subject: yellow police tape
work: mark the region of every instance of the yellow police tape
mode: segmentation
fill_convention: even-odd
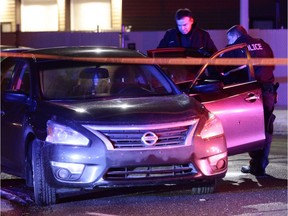
[[[213,59],[205,58],[195,58],[191,57],[183,58],[151,58],[149,57],[143,58],[97,58],[93,57],[89,58],[73,57],[50,55],[21,53],[3,52],[0,52],[0,57],[6,57],[10,56],[14,57],[31,58],[35,59],[40,58],[57,59],[68,60],[87,61],[103,63],[111,63],[134,64],[147,64],[170,65],[202,65],[206,64],[213,65],[241,65],[246,64],[271,66],[276,65],[288,65],[288,58],[253,58],[249,59],[243,58],[217,58]]]

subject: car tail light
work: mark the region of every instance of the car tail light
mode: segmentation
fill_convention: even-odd
[[[209,139],[214,137],[223,136],[224,132],[222,125],[222,123],[220,121],[214,114],[210,113],[209,114],[209,118],[206,122],[201,132],[200,133],[201,138],[204,139]]]

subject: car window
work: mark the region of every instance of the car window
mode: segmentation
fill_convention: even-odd
[[[134,97],[145,96],[172,94],[173,88],[168,80],[158,69],[158,68],[152,65],[126,65],[116,64],[94,65],[89,64],[84,66],[83,64],[78,65],[67,64],[63,64],[62,67],[45,67],[43,66],[39,67],[41,88],[43,96],[48,99],[63,99],[96,97],[119,96],[136,96]]]
[[[198,71],[201,67],[201,65],[160,65],[161,67],[168,76],[178,85],[193,80]],[[205,57],[199,51],[194,49],[180,48],[176,47],[178,48],[163,48],[151,50],[148,50],[147,53],[149,57],[158,58],[198,58]]]
[[[255,79],[254,71],[252,65],[240,65],[236,66],[229,64],[229,60],[226,65],[214,65],[210,64],[196,65],[160,65],[165,72],[174,82],[182,91],[187,92],[192,87],[196,85],[201,85],[208,84],[209,86],[213,83],[219,83],[225,86],[232,86],[235,84],[240,84],[252,81],[256,80]],[[149,50],[147,52],[148,56],[155,58],[160,57],[164,58],[168,57],[173,58],[183,57],[190,58],[190,57],[195,58],[203,57],[207,58],[207,56],[201,55],[198,51],[181,48],[159,48],[161,49]],[[250,58],[248,50],[246,44],[237,44],[239,45],[227,47],[219,51],[209,58],[214,59],[223,57],[227,58],[235,56],[233,52],[242,53],[241,57],[248,59]]]
[[[247,65],[240,65],[234,66],[229,65],[223,66],[218,66],[217,69],[219,74],[220,72],[222,80],[224,84],[224,85],[228,85],[237,84],[243,83],[251,81],[251,75],[250,77],[251,72],[249,67],[247,63]],[[233,58],[233,52],[237,52],[242,54],[242,58],[248,58],[247,53],[243,48],[241,48],[231,51],[224,52],[220,57],[231,58]]]
[[[247,62],[247,64],[241,65],[237,65],[229,64],[230,60],[228,59],[227,64],[221,65],[211,65],[207,64],[202,66],[195,77],[190,86],[193,88],[194,86],[208,84],[209,86],[213,83],[217,83],[221,82],[224,86],[233,86],[236,84],[243,84],[248,82],[255,81],[255,75],[253,66]],[[246,44],[239,44],[233,46],[227,47],[219,51],[212,56],[211,59],[221,58],[233,58],[233,52],[241,52],[241,58],[247,59],[251,58]]]
[[[7,68],[1,72],[1,90],[4,91],[20,91],[24,93],[29,94],[30,92],[30,68],[28,63],[24,61],[14,62]]]
[[[244,83],[249,81],[249,67],[246,65],[240,65],[242,66],[228,67],[227,67],[221,71],[222,76],[222,80],[225,86],[226,85],[230,85],[235,84]]]
[[[12,79],[14,74],[13,72],[14,70],[15,64],[12,65],[12,66],[5,71],[1,70],[1,92],[8,91],[6,90],[11,90]]]
[[[177,84],[178,84],[189,81],[190,80],[194,80],[195,76],[200,68],[202,67],[198,65],[161,65],[162,68],[169,77]]]

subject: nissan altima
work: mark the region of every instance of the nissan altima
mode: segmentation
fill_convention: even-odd
[[[211,92],[206,96],[181,90],[159,66],[153,64],[129,63],[113,60],[113,58],[121,59],[146,58],[140,51],[110,47],[57,47],[51,48],[30,50],[13,57],[5,58],[1,63],[1,171],[24,178],[28,186],[34,187],[35,202],[39,205],[49,205],[57,203],[58,196],[70,191],[93,190],[103,187],[119,187],[174,184],[191,184],[193,194],[214,192],[215,180],[225,177],[227,170],[227,144],[223,125],[218,116],[207,108],[211,108],[208,101],[213,97],[215,109],[218,115],[225,103],[236,103],[228,111],[233,112],[240,118],[236,111],[244,108],[238,98],[224,88],[223,96],[214,97],[216,93]],[[241,126],[235,125],[240,129],[249,123],[241,121]],[[194,86],[196,93],[201,87],[204,83]],[[245,89],[251,91],[252,84]],[[236,122],[231,122],[232,128]]]

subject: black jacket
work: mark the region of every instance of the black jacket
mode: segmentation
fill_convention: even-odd
[[[210,55],[216,52],[217,50],[216,46],[215,45],[208,32],[198,28],[196,24],[193,24],[191,30],[188,34],[184,35],[179,32],[178,28],[175,28],[167,30],[163,38],[160,42],[157,48],[158,48],[181,47],[194,49],[197,50],[202,49],[203,51],[207,51]]]
[[[252,58],[273,58],[274,56],[273,52],[270,46],[264,41],[262,39],[254,38],[249,35],[243,35],[240,37],[232,44],[231,45],[243,43],[246,43],[249,51]],[[274,83],[274,77],[273,72],[275,67],[273,66],[254,66],[256,80],[260,82],[261,83]],[[224,54],[222,57],[245,57],[243,52],[240,51],[242,50],[236,50]]]

